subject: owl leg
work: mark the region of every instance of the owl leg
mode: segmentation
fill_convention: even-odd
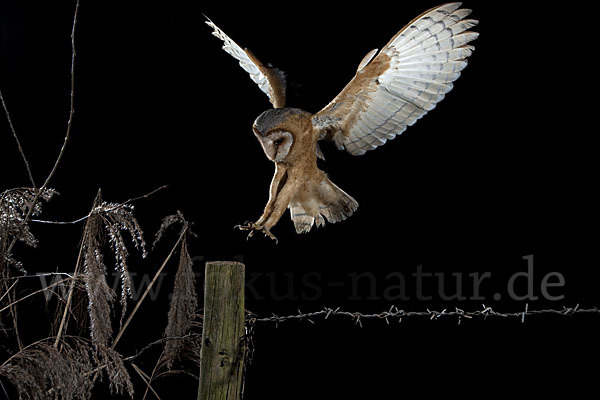
[[[262,225],[265,223],[272,213],[274,209],[276,201],[278,197],[279,193],[283,188],[287,182],[287,171],[286,167],[281,164],[277,163],[275,165],[275,171],[270,187],[269,195],[269,199],[266,205],[263,213],[259,219],[255,224]]]
[[[263,228],[263,232],[268,236],[274,238],[270,232],[270,230],[273,226],[277,224],[281,217],[285,212],[291,200],[293,192],[293,188],[288,184],[280,190],[274,203],[272,211],[264,221]]]
[[[248,238],[252,237],[256,231],[260,231],[270,238],[277,242],[277,238],[270,232],[270,229],[276,222],[268,227],[264,225],[270,218],[276,208],[277,203],[281,193],[287,182],[287,171],[284,165],[276,163],[275,166],[275,172],[270,186],[269,199],[261,216],[256,222],[247,222],[242,225],[237,225],[235,228],[242,230],[249,230]],[[283,210],[285,212],[285,206]]]

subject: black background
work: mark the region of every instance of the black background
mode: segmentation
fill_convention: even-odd
[[[247,308],[261,316],[319,310],[326,306],[370,313],[387,310],[392,303],[405,310],[482,309],[482,303],[504,313],[532,309],[598,306],[598,239],[597,150],[591,100],[598,86],[590,52],[593,20],[581,20],[584,3],[570,2],[561,6],[471,1],[464,4],[480,22],[475,51],[466,70],[442,103],[400,137],[359,158],[323,145],[326,161],[320,164],[334,182],[360,202],[359,211],[348,220],[298,237],[287,214],[274,229],[279,245],[261,237],[249,240],[232,226],[259,217],[266,202],[273,166],[264,156],[250,129],[253,119],[271,104],[203,24],[203,12],[242,46],[288,73],[288,104],[316,113],[348,83],[362,57],[372,48],[383,46],[404,24],[438,2],[417,1],[353,4],[298,3],[288,4],[82,1],[77,29],[76,106],[72,140],[51,186],[62,194],[45,207],[44,219],[69,221],[85,215],[100,187],[106,201],[124,201],[168,183],[169,188],[137,203],[137,215],[149,242],[164,216],[182,210],[198,235],[190,250],[200,277],[205,259],[244,259],[253,290],[248,293]],[[246,398],[382,398],[405,396],[410,389],[426,395],[454,394],[474,398],[490,392],[512,396],[518,383],[526,391],[584,390],[592,371],[585,361],[597,359],[598,316],[539,316],[525,320],[447,320],[407,319],[402,322],[364,321],[362,329],[348,319],[257,326],[254,359],[247,372]],[[74,3],[2,1],[0,85],[38,183],[48,174],[62,144],[69,108],[70,33]],[[433,299],[390,302],[382,296],[388,274],[398,272],[409,278],[418,267],[451,278],[453,273],[492,273],[481,293],[485,300],[443,301],[434,282],[425,288]],[[76,258],[81,225],[57,226],[36,225],[34,231],[42,243],[35,251],[20,248],[17,253],[30,273],[70,269]],[[543,276],[553,271],[564,275],[565,285],[550,292],[564,297],[561,301],[510,299],[505,285],[513,274],[527,270],[527,255],[533,255],[536,295]],[[159,337],[166,322],[167,301],[145,304],[120,351],[128,355]],[[3,116],[0,125],[0,190],[29,183]],[[367,299],[371,287],[361,282],[359,296],[352,296],[351,276],[367,272],[375,279],[378,299]],[[174,398],[174,387],[194,393],[196,383],[183,379],[156,385],[166,398]],[[132,271],[152,274],[164,253],[143,261],[132,255]],[[308,273],[318,276],[317,287],[304,285]],[[408,280],[407,292],[414,293],[414,281]],[[167,281],[163,290],[165,299],[172,283]]]

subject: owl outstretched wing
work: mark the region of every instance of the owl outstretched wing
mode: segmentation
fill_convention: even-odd
[[[435,107],[453,87],[453,83],[460,75],[475,47],[467,44],[477,38],[479,33],[467,31],[479,22],[466,18],[472,10],[460,9],[461,3],[450,3],[433,8],[419,16],[396,34],[378,54],[376,49],[367,54],[360,64],[355,76],[336,98],[311,118],[319,139],[333,139],[339,149],[344,149],[353,155],[360,155],[381,145],[398,135]]]
[[[223,41],[223,49],[229,54],[239,61],[239,65],[249,74],[251,78],[268,97],[274,108],[283,108],[285,105],[286,94],[285,75],[282,71],[276,68],[264,66],[254,55],[249,49],[243,49],[230,38],[207,17],[206,24],[210,26],[213,30],[213,35]]]

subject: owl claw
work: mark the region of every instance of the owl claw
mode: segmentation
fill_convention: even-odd
[[[277,245],[278,239],[270,231],[270,230],[263,226],[252,222],[247,222],[244,224],[235,226],[234,229],[239,229],[243,231],[249,231],[247,238],[247,240],[254,235],[255,232],[259,231],[276,242]]]
[[[271,233],[271,231],[265,228],[263,228],[263,232],[265,235],[266,236],[275,241],[276,244],[278,244],[278,240],[276,236],[275,235]]]
[[[250,232],[249,236],[252,236],[253,232],[257,230],[261,230],[264,228],[263,227],[255,223],[250,222],[246,222],[243,224],[237,225],[233,228],[245,231],[243,230],[249,230]]]

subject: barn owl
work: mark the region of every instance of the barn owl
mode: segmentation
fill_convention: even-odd
[[[357,156],[379,147],[403,132],[436,106],[453,87],[453,83],[460,75],[474,49],[469,43],[478,37],[478,33],[469,31],[478,21],[466,18],[472,10],[460,9],[461,3],[449,3],[430,9],[413,20],[396,34],[381,50],[373,49],[359,63],[355,76],[339,94],[323,109],[313,114],[296,108],[285,107],[285,76],[279,69],[263,65],[249,49],[242,49],[208,18],[206,22],[213,30],[213,34],[224,42],[223,49],[237,60],[250,77],[268,97],[274,108],[265,111],[255,119],[252,129],[265,154],[275,165],[275,172],[270,187],[269,198],[263,213],[257,221],[236,226],[242,230],[249,230],[249,238],[255,232],[262,232],[271,239],[278,240],[271,232],[286,210],[290,209],[291,218],[298,233],[307,233],[313,227],[345,220],[357,210],[358,202],[333,183],[317,165],[317,158],[323,158],[318,142],[324,140],[333,141],[337,148]]]

